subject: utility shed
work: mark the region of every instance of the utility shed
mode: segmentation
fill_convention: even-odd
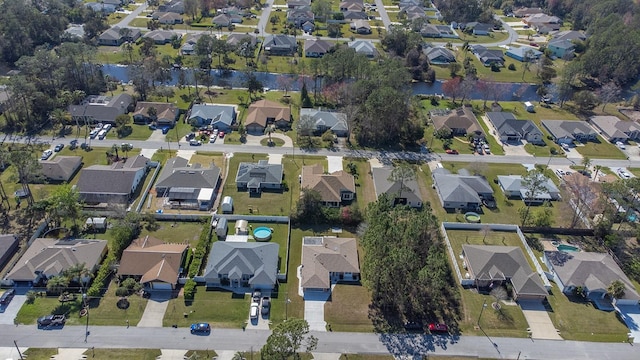
[[[219,238],[223,238],[226,237],[228,229],[228,222],[226,218],[218,218],[216,228],[215,230],[216,234]]]
[[[225,196],[221,205],[222,214],[223,213],[233,213],[233,199],[229,196]]]

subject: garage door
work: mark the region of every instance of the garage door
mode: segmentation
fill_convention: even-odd
[[[160,282],[154,282],[151,284],[153,289],[158,290],[172,290],[172,285],[168,283]]]

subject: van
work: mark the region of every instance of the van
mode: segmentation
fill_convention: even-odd
[[[103,140],[106,136],[107,132],[106,130],[100,130],[97,136],[99,140]]]
[[[102,129],[108,132],[112,127],[112,125],[110,124],[105,124]]]

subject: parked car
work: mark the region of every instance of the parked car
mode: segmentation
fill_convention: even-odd
[[[616,141],[616,144],[620,149],[625,150],[626,148],[625,144],[622,142],[618,141],[617,143]]]
[[[563,177],[565,174],[565,173],[562,169],[558,169],[557,168],[556,173],[559,177]]]
[[[15,294],[15,290],[13,289],[9,289],[3,293],[0,297],[0,305],[8,305],[11,301],[13,298]]]
[[[254,301],[251,305],[250,312],[250,318],[253,320],[258,318],[259,310],[259,304],[255,302]]]
[[[209,323],[195,323],[191,325],[190,330],[191,334],[208,334],[211,332],[211,328]]]
[[[215,143],[217,137],[212,135],[211,135],[209,139],[209,143]]]
[[[222,139],[223,137],[224,139],[225,133],[226,132],[221,131],[218,133],[218,137]]]
[[[420,332],[424,331],[424,329],[423,324],[415,321],[405,321],[403,325],[404,329],[407,331],[420,331]]]
[[[591,178],[592,175],[590,171],[584,170],[579,170],[578,173],[580,173],[580,174],[589,178]]]
[[[110,124],[106,124],[104,125],[103,125],[102,129],[108,132],[112,127],[112,125]]]
[[[171,128],[168,126],[163,127],[161,128],[162,134],[167,134]]]
[[[491,154],[490,148],[488,144],[484,144],[483,147],[484,152],[487,154]]]
[[[562,143],[561,146],[563,150],[568,151],[569,151],[570,147],[568,144],[564,143]]]
[[[95,139],[95,138],[99,132],[100,130],[93,129],[89,134],[89,135],[91,139]]]
[[[189,143],[190,145],[191,146],[198,146],[202,145],[201,141],[193,139],[192,140],[191,139]]]
[[[629,173],[622,169],[619,169],[618,173],[623,179],[627,179],[631,178],[631,175]]]
[[[252,294],[252,301],[255,303],[260,303],[260,300],[262,295],[260,290],[254,290]]]
[[[447,333],[448,331],[448,327],[446,324],[438,323],[430,323],[428,327],[430,332],[443,333]]]
[[[265,296],[265,297],[262,298],[262,303],[261,314],[264,316],[268,315],[270,311],[270,298]]]
[[[59,152],[60,151],[64,148],[64,144],[58,144],[54,149],[55,152]]]
[[[79,140],[75,139],[71,141],[70,142],[70,147],[72,150],[75,149],[78,145],[78,141]]]
[[[60,327],[65,325],[66,319],[65,315],[61,314],[63,315],[48,315],[38,318],[37,321],[38,327]]]
[[[41,156],[41,160],[47,160],[53,153],[53,151],[48,149],[43,152]]]
[[[456,155],[460,153],[457,150],[453,149],[448,149],[444,151],[448,154],[452,154]]]

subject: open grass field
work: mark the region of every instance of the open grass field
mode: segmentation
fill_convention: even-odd
[[[163,326],[168,326],[177,325],[180,327],[187,327],[196,322],[209,322],[212,327],[221,328],[241,328],[248,318],[249,307],[250,303],[250,296],[240,295],[231,292],[218,290],[208,290],[203,286],[198,286],[193,302],[186,303],[183,297],[171,299],[163,319]]]
[[[332,291],[331,299],[325,305],[325,320],[332,331],[368,332],[372,332],[374,328],[372,323],[368,316],[368,306],[363,306],[363,304],[368,305],[371,301],[371,295],[367,288],[361,285],[354,285],[338,284]]]

